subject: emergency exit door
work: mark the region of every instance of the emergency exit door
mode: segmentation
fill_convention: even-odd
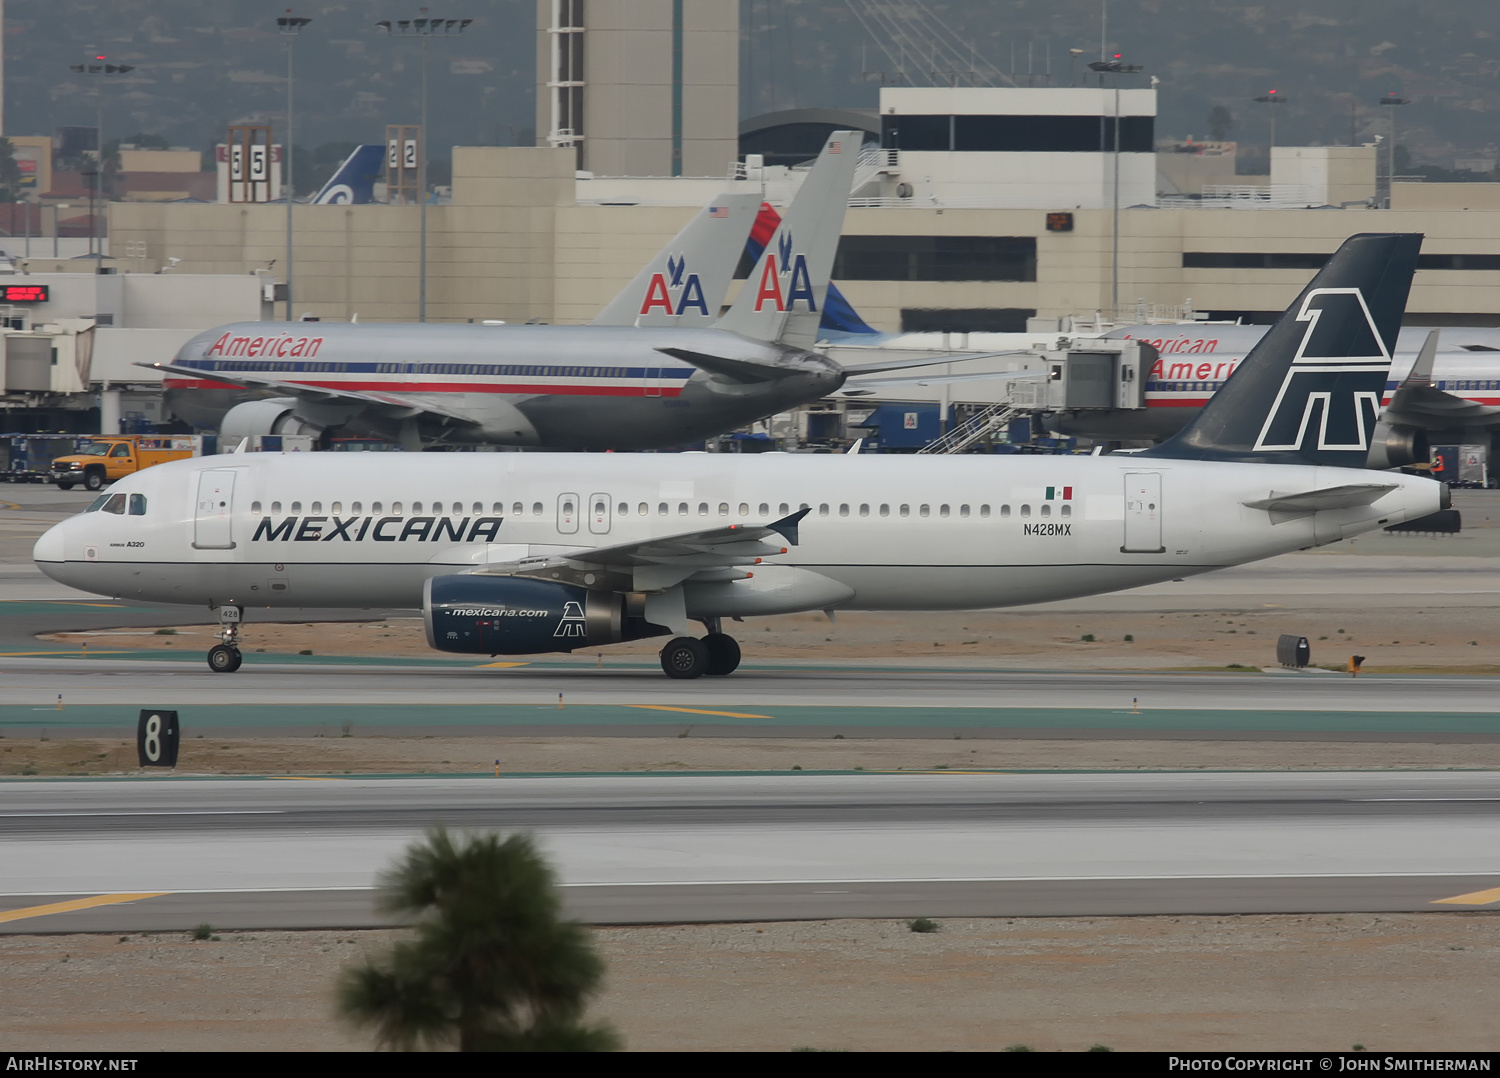
[[[1125,475],[1124,543],[1121,550],[1127,553],[1163,553],[1162,528],[1161,474],[1156,472],[1130,472]]]
[[[595,493],[590,496],[589,503],[589,526],[591,534],[609,534],[611,523],[610,496],[606,493]]]

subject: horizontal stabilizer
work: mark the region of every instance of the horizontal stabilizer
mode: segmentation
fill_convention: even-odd
[[[798,372],[744,360],[726,358],[674,347],[661,347],[657,351],[681,360],[707,372],[719,380],[748,385],[775,381]]]
[[[1299,493],[1282,494],[1272,491],[1269,498],[1242,503],[1248,508],[1264,510],[1272,514],[1274,523],[1277,517],[1288,519],[1321,511],[1355,508],[1369,505],[1396,488],[1399,484],[1385,484],[1352,484]]]

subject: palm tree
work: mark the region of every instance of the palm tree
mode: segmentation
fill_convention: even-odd
[[[586,1025],[581,1020],[586,1000],[600,988],[605,967],[582,924],[561,920],[555,876],[528,836],[473,835],[456,840],[440,826],[407,850],[403,860],[382,876],[379,908],[385,913],[415,920],[415,937],[397,942],[389,953],[346,970],[339,983],[337,1004],[341,1015],[356,1026],[373,1027],[379,1045],[399,1050],[456,1046],[463,1051],[599,1051],[619,1048],[619,1036],[607,1025]]]

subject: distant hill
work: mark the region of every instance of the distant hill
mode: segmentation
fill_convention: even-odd
[[[1398,110],[1398,138],[1416,164],[1452,168],[1455,162],[1495,156],[1500,93],[1500,4],[1492,0],[1431,0],[1418,8],[1406,0],[1111,0],[1108,47],[1161,78],[1158,135],[1209,137],[1209,111],[1221,105],[1232,114],[1227,136],[1262,154],[1267,137],[1266,107],[1250,101],[1273,87],[1288,100],[1276,115],[1278,143],[1348,143],[1388,132],[1390,116],[1374,102],[1389,90],[1414,101]],[[104,91],[106,137],[149,131],[177,145],[206,149],[232,120],[261,119],[280,125],[285,107],[286,45],[273,26],[283,7],[258,0],[10,0],[5,5],[5,133],[48,134],[59,125],[94,125],[97,89]],[[296,132],[299,145],[382,140],[386,123],[417,121],[420,45],[389,38],[372,25],[402,5],[320,0],[293,6],[315,20],[296,42]],[[742,0],[742,114],[805,106],[874,105],[881,72],[893,69],[854,14],[864,0]],[[432,13],[475,19],[464,37],[430,42],[430,109],[433,151],[455,144],[510,144],[529,140],[534,118],[534,0],[455,0]],[[1025,83],[1043,84],[1049,60],[1054,84],[1068,84],[1070,47],[1084,50],[1080,65],[1098,56],[1101,0],[924,0],[924,5],[981,55]],[[137,69],[119,80],[87,80],[67,68],[100,53]],[[924,66],[908,53],[908,67]]]

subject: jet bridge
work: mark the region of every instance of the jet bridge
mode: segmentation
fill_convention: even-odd
[[[1015,410],[1034,413],[1068,412],[1091,409],[1112,410],[1145,408],[1145,385],[1159,354],[1154,347],[1140,340],[1084,339],[1073,341],[1060,339],[1057,347],[1036,353],[1047,373],[1046,379],[1009,382],[1009,404]]]

